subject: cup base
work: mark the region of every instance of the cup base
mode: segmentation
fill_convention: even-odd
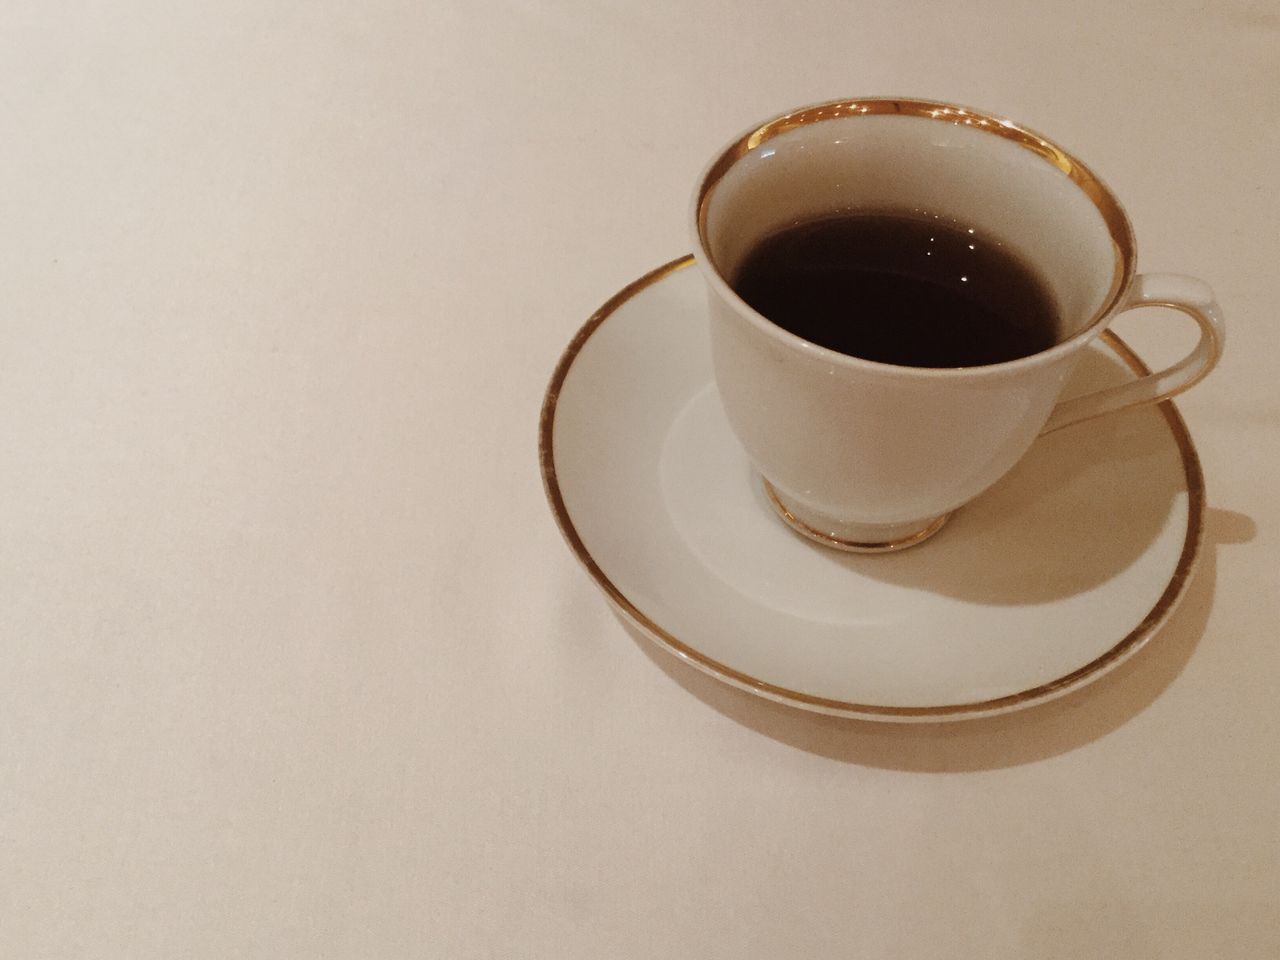
[[[820,528],[799,518],[793,510],[785,504],[769,481],[762,478],[763,488],[769,503],[787,525],[810,540],[841,551],[855,553],[885,553],[899,551],[924,542],[938,532],[952,515],[952,511],[927,521],[922,525],[918,523],[898,524],[873,524],[841,523],[834,529],[827,530],[829,523]]]

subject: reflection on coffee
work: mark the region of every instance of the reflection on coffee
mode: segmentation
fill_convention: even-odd
[[[977,231],[929,217],[889,214],[829,216],[793,225],[763,239],[745,257],[731,284],[746,303],[777,325],[809,341],[855,357],[913,367],[970,367],[1007,361],[1042,351],[1058,341],[1059,323],[1055,304],[1043,281],[1004,247]]]

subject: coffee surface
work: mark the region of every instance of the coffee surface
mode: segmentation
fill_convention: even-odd
[[[940,368],[979,366],[1007,361],[1039,352],[1057,343],[1059,326],[1055,304],[1043,282],[1006,247],[976,231],[931,217],[857,214],[826,217],[790,226],[763,239],[747,254],[731,283],[743,300],[773,323],[811,342],[855,357],[904,366]]]

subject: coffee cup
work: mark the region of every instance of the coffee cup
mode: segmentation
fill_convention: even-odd
[[[1168,399],[1202,379],[1218,361],[1225,338],[1221,312],[1207,284],[1178,274],[1137,274],[1133,231],[1120,202],[1089,168],[1049,139],[1009,120],[943,102],[873,98],[830,102],[792,111],[749,129],[718,153],[701,176],[691,205],[695,256],[707,283],[714,376],[727,419],[761,477],[768,498],[781,518],[802,534],[831,547],[860,553],[897,550],[925,541],[957,510],[1002,478],[1044,433],[1129,407]],[[1151,305],[1169,307],[1197,321],[1200,338],[1184,359],[1148,376],[1065,401],[1058,398],[1087,346],[1123,311]],[[929,261],[945,242],[948,253]]]

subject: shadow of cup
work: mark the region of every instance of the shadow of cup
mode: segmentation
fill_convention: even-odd
[[[1107,416],[1042,437],[1004,479],[958,511],[946,527],[928,543],[899,554],[883,556],[838,555],[841,563],[863,576],[989,605],[1039,604],[1086,591],[1105,582],[1130,565],[1151,544],[1164,527],[1175,498],[1187,489],[1178,449],[1169,442],[1167,423],[1155,409],[1143,408]],[[1133,375],[1116,357],[1094,349],[1085,354],[1064,394],[1070,396],[1131,380]]]
[[[1251,518],[1228,510],[1207,510],[1202,558],[1179,608],[1138,654],[1092,684],[1055,699],[1018,712],[964,721],[919,723],[889,723],[841,718],[818,714],[770,701],[730,686],[671,656],[619,615],[618,620],[655,665],[683,689],[719,713],[763,735],[809,753],[852,764],[914,772],[956,772],[1004,768],[1034,762],[1073,750],[1115,730],[1154,702],[1187,666],[1205,629],[1214,594],[1218,546],[1252,540],[1257,530]]]

